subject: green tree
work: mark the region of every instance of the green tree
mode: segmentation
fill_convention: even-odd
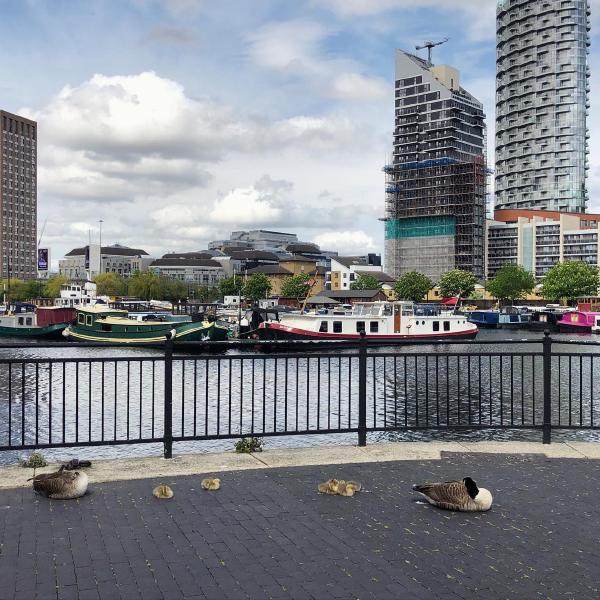
[[[6,294],[7,301],[22,301],[28,299],[26,285],[22,280],[11,278],[2,280],[2,294]]]
[[[159,299],[163,300],[167,300],[175,303],[181,300],[187,299],[188,295],[189,286],[183,281],[167,277],[160,277],[160,288]]]
[[[152,272],[141,272],[137,271],[128,279],[128,294],[139,298],[143,300],[161,299],[161,287],[160,278]]]
[[[598,267],[582,262],[574,261],[568,262],[558,263],[549,270],[544,279],[542,286],[542,294],[545,299],[557,301],[565,300],[571,304],[576,297],[598,294],[599,280]]]
[[[104,296],[111,296],[113,297],[123,295],[126,291],[127,287],[124,279],[116,273],[112,272],[98,274],[94,279],[97,287],[97,295]]]
[[[310,280],[311,278],[308,273],[299,273],[299,274],[287,277],[283,281],[281,287],[281,292],[283,296],[298,300],[306,298],[311,288]]]
[[[39,297],[42,293],[43,289],[43,285],[38,280],[32,279],[24,282],[23,289],[23,293],[24,299],[35,299]]]
[[[447,272],[442,275],[439,282],[440,296],[445,298],[459,296],[465,298],[472,294],[477,283],[477,278],[471,272],[459,269],[454,269]]]
[[[382,285],[376,277],[367,273],[360,273],[354,282],[351,283],[350,288],[352,290],[381,290]]]
[[[415,271],[408,272],[401,276],[396,283],[394,288],[397,299],[409,300],[416,302],[420,302],[433,286],[433,282],[425,275]]]
[[[536,284],[534,275],[520,265],[510,264],[506,264],[499,270],[494,278],[488,283],[487,288],[488,292],[500,301],[508,300],[512,303],[517,299],[522,298],[528,293],[532,291]]]
[[[268,277],[263,273],[256,273],[249,277],[243,289],[243,295],[248,299],[256,301],[267,297],[271,290],[272,285]]]
[[[236,277],[231,277],[223,279],[219,282],[219,290],[223,296],[236,296],[241,295],[244,285],[243,279],[240,275]]]
[[[60,292],[61,286],[66,284],[69,280],[66,276],[60,275],[56,275],[48,280],[44,286],[43,291],[44,297],[49,298],[56,298],[60,296]]]

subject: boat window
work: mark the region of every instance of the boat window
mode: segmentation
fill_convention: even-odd
[[[439,321],[433,321],[433,331],[439,331],[440,329],[439,325]]]
[[[18,319],[18,323],[19,325],[23,325],[24,324],[24,320],[23,317],[19,317]]]
[[[404,306],[402,308],[402,315],[405,316],[412,316],[413,314],[413,309],[412,307]]]
[[[327,333],[328,331],[328,322],[326,321],[321,321],[319,329],[319,332],[322,332]]]
[[[376,321],[371,321],[370,324],[370,331],[371,333],[375,333],[378,332],[378,326],[380,324]]]
[[[85,315],[81,314],[79,314],[78,317],[78,323],[81,324],[85,324]]]
[[[342,321],[334,321],[333,324],[333,332],[336,333],[341,333],[342,331]]]
[[[92,325],[92,317],[91,315],[87,315],[86,318],[86,324],[88,325]]]
[[[357,321],[356,326],[356,331],[359,333],[364,331],[365,332],[366,332],[365,323],[365,321]]]
[[[392,314],[392,306],[390,305],[384,305],[383,314],[383,316],[391,316]]]
[[[101,324],[101,330],[104,331],[108,332],[112,331],[112,326],[108,324]]]
[[[32,319],[31,317],[27,317],[26,320],[26,325],[30,326],[31,324],[32,326]]]
[[[443,323],[443,327],[444,331],[450,331],[450,321],[444,321]]]

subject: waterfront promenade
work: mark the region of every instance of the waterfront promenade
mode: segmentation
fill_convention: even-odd
[[[528,443],[409,443],[267,451],[251,456],[230,453],[96,462],[90,471],[90,493],[78,501],[51,501],[37,497],[24,484],[26,469],[4,467],[0,472],[0,598],[158,599],[163,598],[472,598],[598,598],[600,585],[600,506],[596,500],[600,477],[600,448],[595,443],[546,444]],[[448,513],[416,502],[410,487],[413,482],[461,477],[468,475],[492,491],[496,500],[490,513]],[[318,495],[316,483],[333,476],[360,480],[366,489],[352,498]],[[200,489],[201,473],[220,475],[223,489],[211,494]],[[153,486],[164,481],[176,492],[172,501],[158,501],[151,494]]]

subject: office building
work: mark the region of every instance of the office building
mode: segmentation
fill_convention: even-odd
[[[395,69],[395,118],[394,145],[391,163],[383,167],[386,175],[385,231],[385,272],[396,278],[409,271],[418,271],[437,281],[442,274],[450,269],[459,268],[471,271],[479,278],[484,277],[484,256],[486,169],[484,148],[485,128],[483,105],[460,85],[460,73],[448,65],[437,65],[397,49]]]
[[[0,110],[0,207],[2,219],[0,223],[0,274],[2,278],[12,277],[20,279],[32,279],[37,277],[37,123],[14,114]]]
[[[590,22],[588,0],[502,0],[497,8],[496,143],[495,178],[495,207],[501,209],[535,209],[581,213],[585,211],[588,194],[586,188],[588,137],[586,118],[589,101],[589,69],[587,62]]]
[[[496,210],[494,220],[488,221],[487,276],[491,280],[501,267],[507,264],[518,264],[534,274],[538,281],[542,279],[551,267],[560,262],[571,261],[580,261],[600,267],[598,248],[598,236],[600,232],[600,214],[547,211],[522,209],[518,210]]]
[[[126,278],[138,271],[145,271],[153,260],[149,256],[147,252],[141,249],[131,248],[117,244],[100,248],[99,244],[92,245],[74,249],[67,253],[59,262],[59,273],[71,279],[87,279],[92,280],[97,274],[112,272]]]
[[[217,287],[219,283],[225,276],[225,272],[221,264],[215,260],[211,259],[209,254],[197,252],[191,252],[189,253],[176,253],[166,254],[161,258],[153,261],[150,265],[148,270],[158,275],[178,280],[186,283],[199,285],[211,288]]]

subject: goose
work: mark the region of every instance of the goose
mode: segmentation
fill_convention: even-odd
[[[153,489],[153,495],[159,499],[171,499],[174,495],[173,491],[167,484],[162,484]]]
[[[63,465],[57,472],[40,474],[32,478],[34,491],[43,496],[54,499],[72,499],[81,497],[86,493],[88,485],[88,477],[85,473],[76,471],[72,472],[67,472]]]
[[[215,491],[220,489],[220,479],[216,478],[206,478],[208,479],[203,479],[201,482],[201,487],[206,490]]]
[[[469,476],[460,481],[452,481],[420,485],[413,485],[412,489],[420,494],[431,504],[443,509],[458,511],[486,511],[490,509],[492,504],[492,495],[486,488],[479,488],[474,481]]]

